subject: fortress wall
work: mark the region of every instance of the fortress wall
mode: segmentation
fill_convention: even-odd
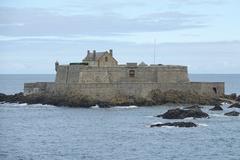
[[[57,93],[66,94],[70,93],[70,92],[74,94],[85,95],[104,101],[108,101],[115,97],[122,96],[120,95],[127,96],[128,96],[148,98],[149,94],[152,90],[159,89],[163,92],[170,90],[176,90],[180,91],[196,93],[201,94],[208,95],[212,97],[216,96],[220,96],[224,94],[224,83],[205,83],[196,82],[192,83],[115,83],[111,84],[107,83],[96,84],[98,83],[86,84],[70,84],[66,85],[60,84],[56,85],[56,91]],[[215,87],[219,91],[216,93],[214,92],[213,87]]]
[[[206,94],[210,96],[219,95],[219,96],[224,95],[225,91],[224,82],[191,82],[190,85],[191,83],[190,87],[191,85],[191,90],[197,93],[202,94]]]
[[[47,92],[51,93],[55,91],[55,83],[53,82],[36,82],[34,83],[24,83],[24,93],[25,95],[34,94],[43,93]]]
[[[207,95],[211,97],[220,96],[224,94],[224,83],[217,82],[215,83],[190,82],[188,83],[111,83],[113,84],[107,83],[96,83],[78,84],[80,83],[74,84],[69,84],[49,82],[38,82],[34,83],[24,83],[24,94],[26,95],[30,94],[43,93],[56,93],[62,95],[68,94],[79,95],[84,95],[103,101],[109,101],[114,98],[123,96],[134,97],[149,98],[149,95],[152,90],[159,89],[163,92],[170,90],[174,90],[186,92],[190,92],[205,95]]]
[[[157,77],[159,83],[172,83],[187,82],[189,81],[187,71],[183,70],[178,70],[174,69],[176,70],[158,70]]]
[[[74,83],[72,84],[77,83],[79,82],[80,69],[79,65],[69,65],[69,68],[67,76],[68,76],[67,79],[67,83]]]
[[[83,83],[119,83],[128,82],[126,83],[133,82],[140,83],[145,82],[149,83],[153,82],[164,83],[171,82],[169,83],[185,82],[189,81],[186,67],[178,66],[165,66],[143,67],[126,67],[128,66],[120,67],[121,66],[115,67],[97,67],[85,66],[75,65],[63,66],[63,65],[58,67],[57,71],[56,80],[57,83],[66,83],[70,84]],[[130,78],[129,74],[129,70],[135,70],[135,76]]]
[[[57,72],[55,82],[58,83],[66,83],[68,78],[68,72],[69,66],[67,65],[59,65],[57,68]]]

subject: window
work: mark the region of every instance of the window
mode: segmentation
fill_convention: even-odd
[[[213,90],[216,95],[217,93],[217,88],[215,87],[213,87]]]
[[[135,70],[129,70],[129,77],[135,77]]]
[[[105,57],[105,62],[109,61],[108,60],[108,57]]]

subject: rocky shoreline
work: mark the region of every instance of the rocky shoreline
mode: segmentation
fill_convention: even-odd
[[[12,95],[7,95],[0,92],[0,102],[16,103],[39,104],[45,104],[58,106],[81,107],[86,108],[97,105],[102,108],[114,106],[126,106],[130,105],[145,106],[149,106],[160,105],[168,103],[177,104],[188,104],[211,105],[218,105],[224,101],[219,98],[214,98],[202,95],[171,90],[166,92],[162,92],[158,90],[155,90],[151,92],[149,99],[132,97],[130,98],[126,96],[119,96],[110,100],[110,101],[106,102],[93,99],[91,97],[73,94],[69,93],[65,95],[47,94],[38,94],[24,95],[23,93],[19,93]],[[223,98],[227,98],[231,100],[240,101],[240,97],[235,94],[227,95]]]
[[[196,105],[194,105],[192,106],[183,108],[183,109],[180,108],[170,109],[164,113],[156,116],[154,117],[163,118],[161,119],[176,120],[190,118],[196,119],[197,118],[210,118],[209,114],[205,112],[202,111],[200,106]],[[197,127],[198,125],[192,122],[186,121],[178,121],[174,122],[159,123],[151,124],[150,126],[151,128],[156,127],[163,127],[167,126],[172,127],[183,127],[187,128],[192,127]],[[221,105],[216,104],[213,108],[209,109],[209,111],[216,112],[216,111],[220,112],[224,110],[223,109],[221,106]],[[231,111],[223,114],[226,116],[231,116],[235,117],[240,115],[240,113],[236,111],[232,110],[234,111]],[[236,103],[231,105],[227,108],[240,108],[240,104],[238,103]]]
[[[45,104],[57,106],[80,107],[88,108],[97,105],[101,108],[105,108],[113,106],[130,106],[128,105],[146,106],[161,105],[165,103],[182,104],[189,104],[194,103],[196,104],[184,108],[180,108],[170,109],[164,113],[156,116],[163,119],[176,120],[188,118],[192,117],[193,118],[209,118],[209,114],[200,110],[203,108],[199,104],[206,105],[211,105],[215,107],[209,109],[209,111],[223,111],[221,104],[225,98],[227,103],[230,103],[229,109],[232,108],[240,108],[240,96],[235,95],[237,94],[227,95],[222,98],[209,98],[202,96],[198,96],[189,94],[185,94],[177,92],[169,91],[171,92],[160,94],[154,94],[150,100],[140,99],[135,99],[130,101],[122,98],[119,102],[119,98],[108,102],[97,101],[85,96],[75,95],[70,95],[70,94],[63,96],[56,95],[40,94],[24,95],[23,93],[19,93],[12,95],[7,95],[0,93],[0,103],[16,103],[39,104]],[[159,123],[150,125],[150,127],[163,127],[167,126],[178,127],[197,127],[198,125],[192,122],[185,122],[177,121],[175,122]],[[239,116],[240,113],[236,111],[232,111],[224,114],[226,116]],[[232,104],[229,102],[237,102]]]

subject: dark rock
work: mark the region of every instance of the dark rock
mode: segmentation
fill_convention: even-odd
[[[191,122],[172,122],[174,123],[170,123],[158,124],[154,124],[149,126],[152,127],[160,127],[167,126],[182,127],[197,127],[197,125],[195,123]]]
[[[227,108],[240,108],[240,103],[235,103],[231,105]]]
[[[194,109],[188,110],[182,109],[176,108],[178,109],[173,109],[169,110],[165,113],[161,115],[156,116],[158,117],[162,117],[164,119],[183,119],[188,117],[199,118],[205,118],[210,116],[206,113],[202,111],[200,110],[202,109]]]
[[[212,108],[209,110],[214,111],[219,111],[223,110],[221,106],[217,104]]]
[[[230,116],[239,116],[240,113],[235,111],[233,111],[231,112],[226,113],[223,115]]]
[[[237,94],[235,93],[233,93],[229,95],[229,98],[233,100],[235,100],[237,98]]]
[[[240,94],[236,99],[236,101],[240,102]]]
[[[236,100],[237,96],[237,94],[235,93],[233,93],[229,95],[225,95],[223,96],[227,99],[233,100]]]

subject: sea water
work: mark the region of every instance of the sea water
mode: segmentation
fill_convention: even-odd
[[[32,105],[22,104],[13,104],[5,103],[0,105],[0,160],[63,160],[68,159],[75,160],[131,160],[136,159],[151,160],[155,159],[184,160],[188,159],[191,160],[205,159],[240,160],[240,117],[230,117],[224,116],[224,113],[234,110],[239,111],[239,109],[229,109],[227,104],[223,104],[224,111],[209,111],[210,106],[205,106],[203,110],[210,115],[210,119],[195,119],[189,118],[181,121],[190,121],[195,123],[199,126],[195,128],[179,128],[173,127],[153,128],[149,128],[149,124],[159,123],[172,122],[177,120],[165,120],[154,116],[160,114],[168,110],[177,106],[164,106],[166,105],[151,107],[147,106],[143,107],[131,106],[107,108],[104,109],[94,106],[88,109],[80,108],[58,107],[47,105],[36,104]],[[0,75],[0,92],[9,93],[14,93],[22,91],[24,82],[45,81],[54,81],[54,75]],[[240,75],[190,75],[190,78],[195,81],[226,81],[226,91],[230,93],[235,92],[240,93]],[[182,105],[177,107],[186,107]]]

